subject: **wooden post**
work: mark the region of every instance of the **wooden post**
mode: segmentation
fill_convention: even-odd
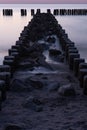
[[[80,64],[85,62],[85,59],[79,58],[75,58],[74,61],[74,68],[73,66],[74,70],[75,76],[78,76],[79,70],[79,66]]]
[[[34,9],[31,9],[31,16],[34,16],[35,14]]]
[[[80,87],[83,88],[83,84],[84,76],[87,75],[87,69],[80,69],[79,71],[79,75]]]
[[[69,67],[72,71],[73,69],[74,58],[80,58],[80,54],[76,53],[70,53],[69,56]]]

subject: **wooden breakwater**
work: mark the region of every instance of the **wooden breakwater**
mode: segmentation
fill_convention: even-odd
[[[52,9],[47,9],[47,13],[51,13],[56,16],[59,15],[87,15],[87,9],[53,9],[53,13],[51,10]],[[41,11],[41,9],[36,9],[38,10],[32,9],[31,10],[31,15],[34,15],[36,11],[37,14],[37,12],[40,13]]]
[[[87,15],[87,9],[54,9],[53,12],[51,11],[51,9],[47,9],[47,13],[52,13],[53,15],[57,16],[57,15],[62,15],[63,16],[64,15],[65,16],[65,15]],[[31,15],[33,10],[33,16],[35,14],[35,10],[34,9],[31,9]],[[37,11],[36,11],[37,14]],[[38,10],[38,9],[37,10]],[[39,9],[40,10],[40,9]],[[40,12],[41,12],[41,11]]]
[[[87,9],[54,9],[53,14],[56,15],[87,15]]]
[[[83,58],[80,58],[80,55],[78,50],[74,42],[72,42],[68,37],[68,33],[67,35],[65,31],[62,27],[51,13],[43,13],[37,12],[37,13],[31,20],[28,25],[24,27],[23,31],[21,33],[18,41],[16,41],[15,45],[13,45],[12,44],[11,49],[8,50],[8,56],[5,56],[3,61],[3,65],[0,65],[0,89],[1,93],[0,104],[0,110],[1,108],[1,104],[6,98],[6,93],[10,88],[10,82],[13,75],[15,71],[19,66],[18,67],[21,58],[26,56],[26,52],[23,51],[23,48],[27,47],[28,43],[29,45],[31,40],[34,43],[40,39],[41,39],[45,36],[49,36],[53,34],[54,34],[59,38],[61,47],[65,55],[64,56],[66,62],[67,62],[72,73],[74,73],[77,78],[78,78],[80,85],[83,89],[83,93],[86,94],[87,94],[87,64]],[[29,54],[27,55],[28,57],[29,55]]]
[[[54,9],[52,13],[51,9],[47,9],[47,13],[51,13],[56,16],[59,15],[64,16],[69,15],[73,15],[71,16],[76,15],[78,16],[79,15],[83,16],[81,15],[87,15],[87,9]],[[3,16],[13,16],[13,9],[3,9],[3,10],[2,13],[3,11]],[[38,9],[34,10],[36,9],[31,9],[31,16],[35,15],[37,13],[41,13],[41,9]],[[20,9],[20,12],[21,16],[27,16],[27,11],[28,13],[27,9]]]

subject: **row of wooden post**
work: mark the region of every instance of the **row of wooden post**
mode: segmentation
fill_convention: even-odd
[[[17,41],[16,41],[15,45],[12,45],[10,49],[8,51],[8,56],[5,56],[3,62],[2,66],[1,64],[0,67],[0,94],[1,92],[0,99],[0,111],[2,108],[2,103],[5,99],[6,101],[6,93],[10,88],[10,84],[11,78],[12,78],[14,73],[18,66],[19,60],[21,56],[21,48],[23,44],[24,46],[24,39],[25,41],[28,37],[28,35],[26,35],[26,29],[28,30],[27,26],[26,28],[25,26],[24,29],[20,34],[19,40]]]
[[[87,15],[87,9],[54,9],[53,11],[53,15],[56,15],[54,16],[59,15]],[[13,16],[13,10],[11,9],[3,9],[3,16]],[[21,16],[27,16],[27,10],[25,9],[21,9],[20,12],[21,12]],[[31,15],[32,17],[35,13],[35,10],[33,9],[31,9]],[[41,9],[37,9],[36,12],[37,13],[41,13]],[[51,13],[51,9],[47,9],[47,13]]]
[[[54,9],[53,14],[56,15],[87,15],[87,9]]]
[[[79,51],[75,45],[75,43],[71,41],[68,37],[68,36],[65,31],[66,30],[62,29],[63,28],[59,25],[61,29],[60,34],[58,31],[58,36],[60,40],[60,42],[62,49],[65,53],[65,57],[66,61],[69,65],[70,70],[73,71],[74,75],[78,78],[80,87],[83,88],[83,92],[86,96],[87,94],[87,62],[86,64],[85,59],[80,57],[80,55]]]
[[[53,11],[53,15],[56,15],[54,16],[59,15],[87,15],[87,9],[54,9]],[[31,9],[31,15],[33,16],[35,14],[35,10],[33,9]],[[52,9],[47,9],[47,13],[52,13],[51,10]],[[39,9],[37,9],[36,13],[40,13],[42,11]]]
[[[75,43],[70,40],[64,29],[62,29],[61,25],[58,24],[58,28],[57,29],[56,34],[58,37],[59,38],[62,49],[65,54],[65,57],[66,61],[69,65],[70,71],[71,69],[74,73],[76,77],[78,77],[81,89],[82,87],[83,89],[83,93],[87,95],[87,62],[86,64],[85,59],[81,58],[78,50],[76,46],[75,47]],[[24,46],[25,41],[27,41],[29,36],[27,32],[29,32],[29,27],[25,27],[24,28],[24,29],[20,35],[19,40],[15,42],[17,43],[16,44],[11,46],[11,49],[8,50],[8,56],[5,56],[3,61],[3,65],[0,65],[0,89],[1,93],[0,102],[0,109],[1,111],[1,106],[2,102],[6,99],[6,91],[9,90],[10,86],[10,82],[13,75],[15,71],[18,66],[18,63],[21,56],[21,48],[23,44]],[[38,14],[40,11],[41,10],[38,10]],[[49,9],[48,12],[50,13]],[[31,24],[27,25],[29,26]]]
[[[11,9],[3,9],[3,16],[13,16],[13,10]],[[27,16],[27,10],[25,9],[21,9],[20,12],[21,12],[21,16]]]

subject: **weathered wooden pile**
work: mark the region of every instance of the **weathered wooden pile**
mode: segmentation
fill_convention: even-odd
[[[75,76],[78,77],[78,78],[80,82],[80,87],[84,88],[83,89],[84,94],[87,94],[87,64],[84,59],[80,58],[80,55],[78,50],[75,45],[75,43],[71,41],[68,37],[68,36],[65,31],[61,26],[52,14],[48,11],[50,13],[40,13],[40,10],[38,10],[37,14],[32,18],[28,25],[24,27],[23,31],[21,33],[18,42],[17,40],[15,45],[12,45],[11,49],[8,50],[8,56],[5,56],[3,61],[3,65],[0,65],[0,87],[1,95],[0,102],[1,100],[0,107],[1,110],[1,104],[6,98],[6,91],[10,89],[10,81],[15,71],[19,66],[19,64],[22,58],[26,58],[26,56],[28,57],[32,51],[32,50],[30,46],[30,43],[34,43],[35,44],[37,40],[44,38],[42,37],[54,34],[59,38],[61,47],[65,55],[65,59],[68,64],[69,64],[70,70],[72,70],[72,73],[75,73]],[[30,47],[30,51],[24,51],[25,48],[29,48],[27,47]]]

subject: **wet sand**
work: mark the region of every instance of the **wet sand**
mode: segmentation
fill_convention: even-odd
[[[7,95],[7,99],[3,104],[3,108],[1,113],[0,114],[0,129],[3,130],[9,125],[13,125],[18,126],[22,129],[27,130],[76,130],[86,130],[87,128],[87,104],[86,99],[87,101],[87,96],[82,95],[82,90],[80,89],[78,80],[74,77],[73,73],[69,70],[67,65],[63,63],[63,70],[62,71],[61,65],[62,63],[60,63],[57,69],[57,73],[49,72],[51,73],[40,74],[42,73],[34,74],[29,74],[27,71],[15,72],[14,79],[16,76],[16,79],[20,80],[23,84],[24,85],[28,87],[24,88],[20,89],[14,89],[14,85],[13,84],[13,89],[8,92]],[[76,95],[74,96],[64,96],[58,93],[59,87],[63,86],[64,85],[69,85],[67,84],[71,84],[75,87]],[[43,84],[42,88],[32,86],[31,90],[27,91],[28,90],[26,89],[30,87],[29,83],[29,79],[33,79],[39,81]],[[31,102],[29,106],[30,100],[32,98],[36,99],[36,103]],[[16,86],[17,88],[20,87],[20,83],[19,86]]]

